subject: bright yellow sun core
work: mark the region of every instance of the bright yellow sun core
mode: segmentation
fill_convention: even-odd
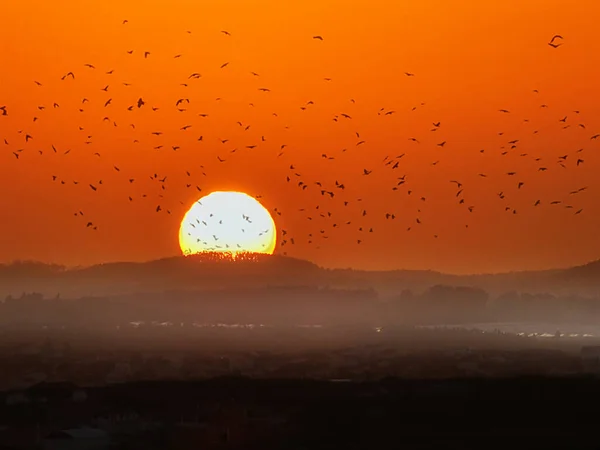
[[[179,241],[182,254],[187,255],[208,252],[219,252],[235,254],[245,252],[273,254],[276,243],[276,229],[274,221],[267,209],[262,206],[256,199],[244,193],[228,191],[215,191],[195,202],[185,215],[181,223],[179,235]]]

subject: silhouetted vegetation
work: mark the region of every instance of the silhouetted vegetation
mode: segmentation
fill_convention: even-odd
[[[385,300],[373,289],[336,289],[305,286],[287,286],[194,290],[171,290],[163,292],[133,293],[128,295],[84,297],[76,299],[64,299],[59,295],[47,299],[40,293],[24,293],[17,297],[7,296],[0,304],[0,324],[16,327],[29,326],[106,326],[127,325],[133,322],[214,323],[260,324],[274,326],[317,325],[349,325],[360,324],[372,326],[402,324],[423,325],[518,321],[594,323],[600,312],[600,297],[564,296],[510,292],[492,298],[485,290],[471,287],[436,285],[420,293],[406,290]]]

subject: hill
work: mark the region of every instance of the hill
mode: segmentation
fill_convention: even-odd
[[[49,296],[59,294],[64,297],[77,297],[89,295],[111,295],[138,292],[164,291],[172,289],[215,289],[227,287],[296,286],[326,286],[340,288],[374,288],[383,295],[396,294],[405,288],[420,292],[434,285],[467,286],[480,287],[492,293],[498,293],[513,290],[525,292],[547,292],[561,294],[596,295],[600,287],[600,260],[574,267],[560,269],[475,275],[454,275],[431,271],[400,270],[388,271],[370,271],[347,269],[324,269],[311,262],[281,255],[245,255],[234,260],[226,259],[213,255],[195,255],[186,257],[180,256],[144,262],[117,262],[72,269],[57,265],[34,262],[22,262],[0,265],[0,296],[18,295],[24,292],[39,292]]]

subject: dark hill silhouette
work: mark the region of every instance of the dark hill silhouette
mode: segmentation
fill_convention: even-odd
[[[462,278],[463,282],[468,280],[470,284],[485,288],[491,292],[506,291],[508,286],[516,290],[532,292],[532,293],[551,292],[558,294],[571,294],[596,295],[600,286],[600,259],[585,264],[567,268],[536,271],[526,271],[497,274],[475,275]]]
[[[99,280],[106,281],[112,280],[150,283],[154,281],[161,282],[176,282],[189,283],[193,286],[197,282],[201,282],[205,287],[207,282],[219,284],[236,285],[242,282],[250,282],[257,277],[262,278],[271,276],[274,280],[281,279],[288,282],[290,277],[317,276],[322,271],[318,266],[307,261],[282,256],[256,255],[246,255],[239,257],[234,260],[206,255],[193,255],[166,258],[142,263],[108,263],[64,272],[63,276],[73,279]]]
[[[598,278],[600,275],[600,259],[583,265],[573,267],[565,270],[565,274],[568,276],[571,276],[579,278],[581,277],[585,278],[590,277],[594,277]]]
[[[16,261],[9,264],[0,264],[0,280],[19,278],[24,277],[22,278],[40,277],[53,276],[66,270],[67,270],[65,266],[34,261]]]
[[[538,271],[530,271],[474,275],[454,275],[431,271],[407,270],[381,271],[370,271],[347,269],[324,269],[309,261],[278,255],[265,255],[245,254],[233,260],[214,254],[179,256],[144,262],[112,262],[87,267],[67,268],[59,265],[36,262],[20,262],[0,265],[0,296],[19,295],[24,292],[39,292],[51,297],[59,293],[64,297],[77,297],[89,295],[108,295],[181,289],[277,286],[325,286],[341,288],[373,288],[384,294],[398,292],[403,289],[422,291],[434,285],[463,286],[481,287],[492,294],[513,290],[527,292],[551,292],[561,294],[596,295],[600,286],[600,260],[569,268]]]

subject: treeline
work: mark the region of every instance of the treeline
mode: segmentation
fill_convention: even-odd
[[[426,323],[503,322],[517,321],[542,322],[546,321],[573,322],[596,322],[600,311],[600,296],[592,297],[585,297],[573,295],[534,294],[511,291],[492,298],[484,289],[469,287],[436,285],[419,294],[406,289],[387,304],[387,315],[391,320],[403,322]]]
[[[123,325],[132,322],[214,323],[279,324],[283,325],[352,323],[376,320],[377,293],[373,290],[347,290],[309,287],[271,287],[250,289],[229,289],[194,291],[168,291],[160,293],[143,293],[106,297],[86,297],[77,299],[45,298],[40,293],[24,294],[18,297],[7,297],[0,305],[0,325],[35,325],[71,325],[90,326]]]
[[[0,280],[19,278],[38,278],[51,277],[63,273],[67,270],[65,266],[34,261],[17,261],[7,264],[0,264]]]
[[[274,325],[320,324],[325,325],[350,324],[437,324],[481,322],[528,321],[593,322],[600,314],[600,297],[590,298],[509,292],[493,298],[484,290],[478,288],[435,285],[420,293],[405,290],[392,298],[381,299],[374,289],[336,289],[299,286],[294,287],[238,288],[196,291],[169,291],[158,293],[143,293],[105,297],[87,297],[76,299],[46,298],[40,293],[24,294],[18,297],[9,296],[0,303],[0,326],[108,326],[123,325],[133,322],[214,323],[247,323]]]

